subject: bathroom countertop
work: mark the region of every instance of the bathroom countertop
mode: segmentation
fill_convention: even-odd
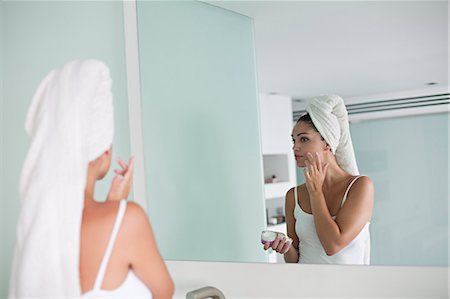
[[[167,261],[168,268],[175,282],[176,288],[175,298],[184,298],[187,292],[206,286],[214,286],[221,290],[225,295],[227,299],[264,298],[369,298],[373,299],[378,298],[449,298],[448,277],[449,267],[369,266],[314,265],[249,263],[210,262]]]

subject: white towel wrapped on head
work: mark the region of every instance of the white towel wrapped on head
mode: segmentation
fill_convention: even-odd
[[[307,105],[306,110],[310,116],[314,125],[330,147],[333,153],[339,166],[345,171],[353,175],[358,175],[359,173],[350,134],[348,118],[348,114],[344,102],[342,98],[336,95],[324,95],[313,98]]]
[[[28,111],[25,127],[32,140],[22,171],[20,184],[21,208],[17,229],[17,239],[12,270],[9,294],[9,298],[48,298],[52,297],[65,298],[79,298],[81,293],[79,274],[80,233],[88,163],[96,159],[111,146],[113,138],[113,111],[110,74],[107,66],[97,60],[79,60],[70,62],[47,75],[39,85]]]

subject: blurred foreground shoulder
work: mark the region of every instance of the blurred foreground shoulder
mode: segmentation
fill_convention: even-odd
[[[147,215],[144,209],[137,203],[132,201],[128,201],[127,204],[127,212],[128,216],[137,221],[145,219],[146,220],[147,219]]]
[[[157,244],[147,215],[143,208],[138,204],[134,202],[128,202],[127,210],[124,221],[126,224],[124,228],[127,235],[127,244],[128,248],[127,253],[129,256],[131,267],[139,278],[148,286],[152,293],[154,299],[165,299],[172,298],[174,291],[174,285],[164,261],[159,252]]]

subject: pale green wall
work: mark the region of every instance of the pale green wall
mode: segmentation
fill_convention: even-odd
[[[447,243],[447,275],[448,293],[449,297],[450,295],[450,240],[450,116],[447,116],[447,165],[446,163],[447,169],[447,185],[446,183],[447,189]],[[446,78],[450,78],[450,70],[447,66],[448,72],[448,77]],[[449,14],[450,12],[450,5],[448,8]],[[450,61],[450,52],[448,54],[449,56],[449,60],[447,61]],[[448,41],[450,47],[450,38]]]
[[[448,151],[448,124],[449,114],[434,114],[367,121],[351,124],[352,136],[360,172],[371,177],[375,185],[375,203],[371,225],[372,253],[371,264],[396,265],[448,265],[448,240],[449,236],[448,221]]]
[[[138,1],[138,20],[145,160],[149,212],[159,246],[165,259],[182,260],[236,261],[265,261],[266,256],[260,245],[260,233],[265,226],[262,166],[255,67],[255,53],[252,19],[202,2],[152,2]]]
[[[4,2],[0,1],[0,269],[6,269],[6,263],[4,253],[6,243],[4,239],[5,215],[6,206],[4,204],[4,193],[3,162],[3,140],[4,136],[3,115],[4,112],[3,103],[3,47],[4,43],[3,38],[3,3]],[[6,272],[0,270],[0,297],[4,297],[3,286],[2,288],[3,283],[6,279]]]
[[[94,58],[102,60],[110,67],[113,80],[113,90],[115,110],[115,130],[114,156],[120,155],[127,157],[129,152],[128,114],[122,4],[120,1],[90,2],[3,2],[2,7],[4,13],[2,17],[4,38],[1,43],[4,59],[2,67],[4,82],[4,120],[3,147],[5,157],[3,185],[5,189],[1,198],[5,213],[1,227],[5,235],[2,239],[2,247],[5,251],[6,265],[0,265],[0,299],[6,296],[10,265],[15,239],[15,227],[19,211],[18,184],[22,164],[28,149],[29,141],[24,131],[25,116],[33,94],[41,79],[51,70],[62,65],[68,61],[81,58]],[[106,181],[100,187],[97,197],[103,197],[108,187]],[[104,180],[109,182],[111,176]]]

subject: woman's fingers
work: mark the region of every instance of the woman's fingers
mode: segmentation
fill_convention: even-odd
[[[279,235],[277,233],[277,235],[271,246],[272,248],[272,249],[276,250],[277,247],[280,241]]]
[[[322,164],[321,156],[320,156],[319,152],[315,152],[315,153],[314,157],[311,153],[307,153],[308,158],[309,159],[305,161],[305,165],[307,161],[308,162],[310,166],[311,170],[325,172],[325,166],[329,163],[325,164]]]
[[[285,241],[284,246],[281,248],[280,253],[284,254],[285,253],[288,251],[291,246],[292,242],[292,239],[288,238]]]
[[[315,158],[313,155],[313,154],[308,152],[308,157],[311,165],[310,166],[312,173],[315,173],[319,171],[320,169],[320,164],[317,159],[317,155]],[[317,151],[316,153],[318,154]]]
[[[305,165],[306,165],[305,169],[305,173],[311,174],[312,172],[312,168],[311,163],[307,160],[305,160]]]
[[[119,166],[123,169],[119,170],[121,169],[115,169],[114,172],[119,175],[124,176],[126,172],[128,169],[128,165],[127,165],[123,162],[121,158],[118,158],[117,163],[118,161]]]
[[[310,154],[308,151],[307,155],[307,159],[305,160],[305,164],[308,171],[311,172],[312,162],[310,158]]]
[[[287,242],[291,239],[282,234],[277,234],[277,236],[271,247],[277,252],[283,254],[286,247]]]
[[[304,168],[304,174],[307,181],[307,182],[311,180],[310,172],[308,168],[306,168],[308,167]]]
[[[119,157],[117,161],[122,168],[125,169],[127,168],[127,164]]]
[[[306,165],[310,175],[313,175],[320,172],[321,173],[326,173],[326,170],[328,166],[328,162],[327,164],[322,164],[322,161],[319,153],[315,151],[315,155],[310,154],[308,151],[307,156],[307,160],[305,160],[305,165]]]
[[[117,198],[117,200],[123,199],[128,197],[132,179],[134,167],[134,158],[132,157],[129,161],[128,166],[122,159],[118,158],[118,162],[122,170],[115,169],[114,172],[116,174],[113,179],[112,184],[109,195],[109,198]]]
[[[134,158],[130,158],[128,166],[124,176],[124,196],[127,197],[128,197],[131,187],[133,175],[134,165]]]
[[[123,170],[119,170],[115,169],[114,172],[119,175],[124,176],[125,175],[125,171]]]
[[[287,243],[288,243],[289,238],[287,236],[283,236],[283,237],[280,241],[277,247],[276,251],[280,253],[284,253],[284,248],[285,248]]]
[[[320,156],[318,152],[316,152],[315,155],[316,157],[315,158],[317,162],[318,163],[316,163],[319,170],[321,170],[322,166],[322,164]]]
[[[281,239],[279,243],[278,244],[278,245],[275,250],[280,253],[281,253],[281,249],[282,249],[285,243],[285,239]]]
[[[277,252],[282,254],[286,253],[289,249],[292,243],[292,241],[293,240],[281,233],[279,233],[274,240],[275,241],[269,242],[265,242],[263,246],[264,251],[265,250],[269,250],[267,249],[271,248]]]
[[[134,171],[134,163],[135,165],[134,161],[135,161],[134,157],[131,157],[129,161],[128,168],[128,172],[132,173],[130,174],[132,175]]]
[[[126,180],[131,180],[132,174],[133,174],[134,166],[134,160],[135,159],[131,158],[128,166],[127,167],[127,171],[126,169],[125,174],[124,176]]]
[[[308,160],[311,164],[311,165],[315,165],[316,161],[312,153],[308,152],[307,154]]]
[[[124,176],[126,176],[127,173],[131,172],[130,176],[132,174],[134,166],[134,157],[133,157],[131,158],[130,159],[128,164],[127,164],[120,158],[118,159],[118,163],[122,168],[122,170],[114,170],[115,173]]]
[[[114,175],[112,182],[111,181],[111,186],[108,195],[107,200],[115,201],[116,200],[121,200],[121,187],[122,177],[117,175],[115,177]]]

